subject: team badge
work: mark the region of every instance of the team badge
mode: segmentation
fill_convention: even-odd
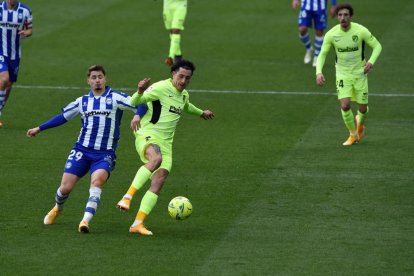
[[[65,166],[66,169],[70,169],[72,167],[72,163],[69,161],[68,161]]]
[[[111,98],[107,98],[106,100],[106,104],[109,105],[113,104],[112,103],[112,99]]]
[[[353,37],[352,35],[352,39],[354,42],[358,42],[358,37],[359,36],[355,35]]]

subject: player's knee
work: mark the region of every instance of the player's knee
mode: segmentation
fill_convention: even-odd
[[[152,157],[147,164],[147,168],[152,172],[159,168],[162,162],[162,156],[160,155],[154,155],[156,156],[152,156]]]

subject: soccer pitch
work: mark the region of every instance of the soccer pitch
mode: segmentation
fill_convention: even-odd
[[[324,72],[328,82],[323,89],[315,85],[315,69],[302,63],[304,51],[298,40],[296,20],[297,12],[291,8],[290,1],[213,1],[189,0],[189,8],[182,40],[183,55],[195,62],[197,69],[188,90],[193,104],[216,112],[215,120],[208,122],[184,114],[175,134],[173,168],[156,206],[146,222],[155,235],[150,238],[128,233],[146,187],[135,196],[130,213],[123,213],[114,207],[126,190],[140,165],[129,126],[132,112],[124,112],[116,169],[103,190],[101,203],[91,224],[91,233],[86,235],[76,232],[84,211],[89,185],[88,176],[81,180],[72,193],[55,225],[43,226],[43,217],[51,209],[67,156],[79,133],[81,119],[75,119],[62,126],[41,133],[34,139],[25,138],[26,131],[60,112],[60,108],[87,91],[85,71],[91,64],[100,63],[106,67],[109,86],[130,93],[134,92],[138,80],[148,76],[155,82],[169,76],[168,67],[163,64],[168,48],[168,34],[164,29],[161,15],[162,1],[80,0],[54,1],[22,1],[33,9],[34,17],[34,36],[23,42],[20,75],[2,116],[5,125],[0,131],[0,275],[90,274],[95,275],[290,275],[406,275],[414,273],[414,143],[414,84],[411,67],[413,38],[410,23],[414,21],[414,1],[402,0],[393,6],[386,0],[354,1],[354,21],[365,25],[381,42],[383,51],[370,77],[370,112],[367,121],[367,134],[359,144],[345,149],[341,144],[348,134],[343,124],[334,90],[333,56],[328,57]],[[189,197],[195,210],[189,220],[175,221],[167,213],[168,202],[177,195]],[[329,26],[336,24],[335,19],[330,19]]]

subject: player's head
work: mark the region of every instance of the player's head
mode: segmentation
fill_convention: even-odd
[[[182,59],[183,60],[177,60],[171,67],[172,78],[172,82],[175,88],[180,91],[184,90],[188,85],[192,77],[193,73],[195,70],[195,65],[190,61]]]
[[[338,15],[339,11],[345,9],[347,9],[349,13],[349,14],[352,18],[354,11],[352,5],[348,3],[344,3],[342,4],[338,4],[336,7],[335,12],[338,17]]]
[[[336,8],[336,15],[339,22],[341,26],[341,29],[346,30],[350,29],[351,19],[353,15],[353,9],[351,5],[346,3],[344,4],[339,4]]]
[[[191,61],[183,59],[178,59],[180,60],[175,61],[171,67],[171,72],[177,71],[179,68],[183,68],[191,71],[191,76],[195,70],[196,69],[194,64]]]
[[[106,79],[106,73],[104,67],[101,65],[93,65],[88,68],[87,75],[87,82],[90,86],[92,91],[95,93],[102,93],[105,91]]]

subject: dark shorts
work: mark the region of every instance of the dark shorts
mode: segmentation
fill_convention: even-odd
[[[65,165],[64,172],[73,174],[79,177],[83,177],[89,170],[91,174],[95,171],[99,169],[104,169],[110,174],[115,168],[116,160],[116,156],[114,152],[110,151],[99,151],[88,149],[78,145],[75,145],[71,150]]]
[[[12,60],[10,59],[6,56],[1,56],[0,54],[0,72],[3,72],[8,71],[9,73],[9,78],[11,82],[15,82],[17,81],[18,73],[19,69],[20,59]]]

